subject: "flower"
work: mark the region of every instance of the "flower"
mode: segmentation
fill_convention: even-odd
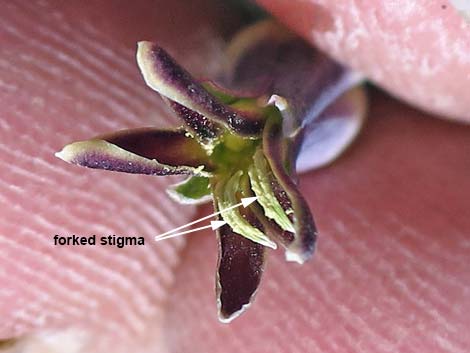
[[[272,22],[262,22],[241,32],[228,49],[227,70],[220,79],[230,90],[209,81],[197,81],[164,50],[153,42],[138,42],[137,62],[147,85],[157,92],[183,122],[183,126],[172,131],[149,128],[122,131],[67,145],[56,155],[65,161],[87,167],[123,172],[156,175],[170,175],[183,174],[190,177],[169,189],[170,195],[184,203],[198,203],[212,198],[215,210],[227,209],[240,202],[240,198],[257,197],[257,201],[246,208],[233,208],[220,214],[219,218],[227,223],[217,230],[219,244],[219,257],[217,275],[217,297],[220,319],[226,323],[239,315],[251,302],[257,290],[263,271],[268,248],[276,249],[278,243],[285,247],[287,260],[302,264],[310,258],[314,251],[317,231],[307,203],[297,188],[296,171],[324,165],[330,162],[350,143],[361,127],[365,112],[365,99],[361,89],[355,88],[361,80],[359,76],[340,66]]]

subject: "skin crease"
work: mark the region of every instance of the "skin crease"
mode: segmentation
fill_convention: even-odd
[[[170,202],[163,191],[170,179],[91,171],[64,164],[52,155],[70,141],[118,129],[158,124],[171,125],[171,117],[153,92],[146,88],[134,62],[135,41],[156,38],[193,72],[206,77],[217,70],[223,44],[220,33],[228,33],[235,22],[222,16],[223,10],[210,1],[199,0],[190,7],[182,3],[173,5],[138,2],[134,4],[101,2],[91,5],[11,2],[2,9],[0,69],[0,163],[2,167],[0,198],[3,206],[0,235],[0,338],[37,335],[71,328],[71,339],[80,338],[86,352],[126,351],[153,352],[361,352],[466,352],[470,346],[468,314],[470,308],[468,258],[470,171],[468,127],[434,119],[381,94],[373,94],[369,121],[355,145],[336,164],[300,178],[320,231],[318,250],[312,261],[303,267],[285,263],[281,251],[271,254],[259,294],[251,310],[230,325],[220,325],[216,318],[214,292],[216,245],[213,233],[192,234],[185,249],[183,238],[152,244],[152,236],[189,221],[195,209]],[[146,249],[94,247],[54,248],[50,242],[54,234],[146,235]],[[59,351],[70,351],[63,336],[55,340]],[[465,75],[451,77],[464,86]],[[37,339],[30,344],[31,351],[37,351]],[[289,7],[286,15],[297,10]],[[211,211],[202,209],[201,216]]]

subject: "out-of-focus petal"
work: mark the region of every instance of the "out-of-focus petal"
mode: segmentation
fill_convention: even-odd
[[[176,62],[171,56],[155,43],[143,41],[138,43],[137,60],[140,69],[147,85],[165,97],[199,114],[214,123],[221,123],[239,134],[249,136],[253,136],[259,134],[263,127],[264,119],[261,115],[255,115],[245,116],[219,101],[215,96],[211,94],[184,69],[176,63]]]
[[[272,21],[264,21],[247,28],[235,37],[228,51],[229,58],[226,75],[221,79],[225,84],[236,89],[263,89],[268,96],[275,94],[284,97],[289,104],[289,115],[284,119],[294,119],[296,122],[285,122],[292,127],[291,131],[285,129],[284,134],[290,134],[295,131],[295,127],[309,125],[316,120],[327,107],[345,92],[362,81],[362,76],[340,65],[279,25]]]
[[[367,111],[367,98],[364,86],[357,86],[344,94],[324,110],[317,119],[306,125],[299,152],[296,163],[296,170],[300,173],[327,165],[336,159],[352,142],[360,131],[365,119]]]
[[[219,319],[223,322],[229,322],[238,316],[249,306],[253,299],[259,285],[264,268],[266,247],[258,243],[256,243],[236,233],[226,224],[217,230],[217,234],[219,241],[219,253],[218,266],[216,278],[216,284],[217,300],[219,312]]]
[[[87,167],[108,170],[131,173],[155,175],[192,174],[204,176],[210,175],[211,166],[205,152],[194,139],[186,135],[185,131],[165,131],[146,128],[142,129],[126,130],[88,140],[71,143],[55,155],[67,162]]]
[[[275,119],[268,119],[263,132],[263,150],[271,169],[279,184],[280,189],[276,191],[281,202],[288,202],[293,212],[293,223],[295,231],[293,241],[287,246],[286,255],[286,259],[290,261],[295,261],[299,263],[303,263],[311,257],[314,251],[317,234],[315,225],[307,203],[300,193],[291,175],[289,175],[284,162],[286,153],[283,149],[288,145],[284,143],[281,123]]]

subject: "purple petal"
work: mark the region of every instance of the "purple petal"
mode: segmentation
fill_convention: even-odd
[[[208,142],[212,139],[216,138],[220,133],[220,128],[210,120],[204,116],[174,101],[167,99],[165,99],[170,107],[185,123],[188,128],[188,130],[195,134],[202,142]]]
[[[213,95],[211,94],[184,69],[178,65],[174,59],[160,47],[154,43],[142,41],[138,43],[137,60],[140,69],[147,85],[165,97],[201,115],[215,123],[219,123],[228,127],[237,133],[248,136],[257,135],[261,131],[264,120],[262,116],[252,117],[244,116],[221,102]],[[215,129],[211,132],[216,133]]]
[[[364,91],[365,87],[359,86],[347,92],[324,110],[317,119],[306,125],[305,129],[296,163],[296,170],[300,173],[327,165],[336,159],[352,142],[360,131],[365,120],[367,108],[367,97]]]
[[[287,247],[286,256],[287,260],[302,263],[309,259],[312,255],[314,251],[317,234],[315,225],[307,203],[300,193],[294,180],[288,173],[288,171],[284,163],[287,152],[283,149],[287,148],[287,145],[283,139],[282,127],[280,123],[275,121],[275,119],[269,119],[266,124],[263,134],[263,151],[280,186],[279,190],[273,189],[281,203],[290,202],[285,207],[290,207],[293,211],[293,220],[295,232],[293,240]]]
[[[219,255],[217,275],[217,293],[219,313],[219,319],[223,322],[229,322],[238,316],[249,306],[255,295],[261,279],[264,268],[266,247],[250,240],[233,232],[227,224],[218,229],[217,233],[219,241]]]
[[[162,130],[151,128],[140,128],[138,129],[125,130],[110,134],[104,135],[98,137],[133,153],[152,159],[156,159],[162,163],[175,166],[182,165],[196,167],[203,165],[209,168],[209,160],[207,154],[197,141],[186,133],[184,130]]]
[[[195,140],[187,136],[184,131],[164,131],[152,129],[134,129],[101,136],[90,140],[75,142],[64,147],[56,156],[67,162],[87,167],[108,170],[131,173],[155,175],[190,174],[209,176],[211,167],[206,154]]]

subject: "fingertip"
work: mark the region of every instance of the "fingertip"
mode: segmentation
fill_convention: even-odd
[[[401,1],[394,3],[376,1],[364,3],[352,2],[346,3],[323,1],[298,1],[292,2],[257,0],[282,22],[340,62],[365,74],[367,78],[393,95],[425,111],[451,119],[469,122],[469,90],[461,87],[469,87],[467,74],[470,70],[470,33],[468,29],[468,20],[453,6],[436,2],[432,4],[423,0],[409,2]]]

